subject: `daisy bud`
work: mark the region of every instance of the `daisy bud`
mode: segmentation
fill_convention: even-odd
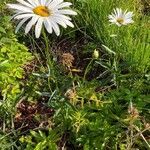
[[[93,53],[92,57],[95,59],[99,58],[99,51],[95,49]]]

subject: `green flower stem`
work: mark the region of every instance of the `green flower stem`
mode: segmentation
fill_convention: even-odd
[[[85,81],[87,73],[89,72],[91,64],[92,64],[94,59],[92,58],[88,65],[87,66],[85,70],[84,77],[83,76],[83,81]]]
[[[44,39],[46,47],[45,49],[45,53],[48,67],[49,68],[52,70],[53,66],[51,58],[52,58],[52,57],[49,45],[49,41],[47,37],[44,29],[43,28],[42,32]],[[49,78],[48,76],[48,85],[51,92],[52,92],[51,85],[50,87],[50,82],[51,74]],[[52,72],[51,71],[51,73],[52,73]]]
[[[118,68],[117,61],[117,57],[118,56],[114,55],[113,63],[114,71],[114,83],[118,90],[118,80],[117,82],[118,76]]]
[[[47,61],[47,63],[49,66],[50,68],[52,64],[51,62],[51,58],[52,56],[50,54],[49,42],[44,29],[43,28],[42,32],[46,46],[45,53]]]

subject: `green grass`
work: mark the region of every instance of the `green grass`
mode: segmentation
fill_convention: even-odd
[[[121,59],[127,60],[131,69],[136,70],[139,72],[144,72],[149,69],[150,64],[149,63],[150,59],[150,55],[149,51],[150,47],[149,41],[150,39],[149,35],[150,30],[147,30],[147,26],[149,23],[149,19],[148,21],[149,16],[146,16],[140,13],[140,7],[142,7],[138,1],[131,1],[129,0],[125,2],[123,1],[110,0],[107,2],[100,0],[96,0],[82,1],[82,0],[78,2],[79,8],[79,15],[77,19],[77,21],[79,25],[78,27],[86,34],[92,38],[93,42],[100,46],[103,44],[110,48],[112,50],[116,52],[120,55]],[[108,15],[112,12],[114,8],[118,8],[116,7],[124,9],[123,10],[133,11],[134,13],[134,22],[132,25],[118,28],[118,27],[114,25],[110,25],[108,21]],[[116,37],[112,37],[111,35],[116,35]],[[138,38],[141,37],[140,39]]]

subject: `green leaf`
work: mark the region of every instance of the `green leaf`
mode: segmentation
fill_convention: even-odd
[[[0,67],[3,66],[9,62],[9,60],[4,60],[6,61],[0,62]]]
[[[102,45],[108,53],[116,55],[116,53],[106,46],[104,45]]]
[[[41,142],[37,144],[37,145],[34,150],[43,150],[47,147],[46,146],[47,141],[45,140]]]
[[[0,27],[0,32],[2,33],[6,33],[5,29],[2,27]]]

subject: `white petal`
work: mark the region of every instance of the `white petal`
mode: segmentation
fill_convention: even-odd
[[[22,19],[19,24],[18,24],[16,28],[15,33],[17,33],[20,28],[29,18],[28,17],[23,19]]]
[[[117,21],[116,24],[116,25],[120,27],[121,25],[121,23],[120,25]]]
[[[68,20],[64,20],[65,23],[69,26],[73,28],[74,27],[73,23]]]
[[[67,9],[62,9],[64,10],[59,10],[57,11],[61,14],[72,15],[77,15],[77,13],[75,11]]]
[[[45,6],[46,2],[46,0],[39,0],[40,5],[41,5]]]
[[[39,38],[41,33],[42,26],[43,22],[43,18],[39,18],[39,20],[38,20],[36,25],[35,28],[35,34],[36,38]]]
[[[45,5],[48,7],[52,1],[53,0],[48,0]]]
[[[110,19],[114,19],[114,16],[110,15],[107,17]]]
[[[109,22],[116,23],[116,19],[110,19]]]
[[[33,6],[29,3],[28,3],[23,0],[17,0],[18,2],[28,7],[33,8]]]
[[[120,17],[121,14],[121,10],[118,8],[117,8],[114,10],[115,14],[116,17]]]
[[[115,10],[114,8],[114,15],[117,16],[118,15],[117,11],[117,7]]]
[[[39,1],[37,0],[27,0],[29,3],[35,7],[39,5],[40,5]]]
[[[7,5],[9,8],[19,10],[23,12],[32,12],[32,9],[28,7],[22,5],[16,4],[7,4]]]
[[[23,14],[19,15],[13,18],[16,19],[21,19],[27,17],[32,17],[37,15],[34,14]]]
[[[63,0],[54,0],[47,6],[50,7],[52,9],[53,9],[59,4],[63,2]]]
[[[129,12],[125,14],[125,18],[132,18],[133,14],[133,12]]]
[[[131,19],[126,19],[124,23],[124,25],[129,24],[135,22]]]
[[[123,13],[121,8],[120,7],[118,14],[119,12],[119,16],[123,16]]]
[[[58,25],[56,25],[58,24],[53,21],[51,21],[52,25],[52,27],[54,30],[54,31],[58,37],[60,34],[60,30]]]
[[[25,31],[26,34],[30,31],[31,27],[36,23],[39,18],[38,16],[36,16],[32,17],[32,18],[28,23],[26,26]]]
[[[52,26],[50,21],[47,17],[45,21],[44,19],[44,25],[46,29],[48,32],[48,33],[52,33]]]
[[[69,17],[61,14],[56,13],[54,16],[55,17],[59,17],[61,19],[73,20]]]
[[[24,14],[22,12],[18,12],[12,16],[11,19],[12,19],[19,15]]]
[[[70,2],[64,2],[56,6],[57,10],[58,9],[65,7],[68,7],[72,5],[72,3]]]
[[[53,18],[54,21],[60,25],[65,28],[67,28],[67,26],[64,20],[61,19],[57,17]]]

